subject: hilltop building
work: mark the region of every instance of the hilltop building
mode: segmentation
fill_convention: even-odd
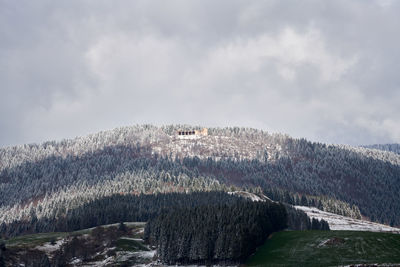
[[[177,133],[179,136],[193,135],[202,136],[207,136],[208,134],[208,129],[206,128],[204,128],[200,130],[178,130]]]

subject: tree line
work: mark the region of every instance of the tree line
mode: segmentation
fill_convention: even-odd
[[[209,192],[175,193],[143,194],[137,195],[126,195],[116,194],[97,199],[74,208],[64,210],[64,213],[57,216],[38,218],[33,214],[32,216],[13,221],[7,224],[5,223],[0,224],[0,237],[7,238],[27,234],[47,232],[68,232],[109,224],[127,221],[140,221],[145,222],[156,217],[166,210],[218,205],[232,205],[238,202],[251,202],[242,197],[231,195],[221,191],[211,191]],[[303,211],[297,210],[288,205],[285,207],[288,210],[287,223],[290,229],[303,230],[308,230],[313,229],[309,219]]]

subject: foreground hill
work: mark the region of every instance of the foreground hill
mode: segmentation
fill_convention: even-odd
[[[152,194],[160,192],[231,191],[232,187],[249,189],[257,187],[273,199],[280,198],[293,199],[305,197],[306,205],[319,204],[323,200],[335,207],[337,202],[346,209],[360,211],[362,215],[378,222],[400,226],[400,156],[394,153],[364,148],[357,148],[309,142],[303,139],[295,139],[279,134],[270,134],[260,130],[244,128],[209,128],[207,136],[177,136],[178,129],[198,129],[190,126],[175,126],[157,127],[149,125],[120,128],[70,140],[56,141],[5,148],[0,149],[0,233],[11,223],[31,225],[38,221],[52,221],[66,217],[69,211],[83,208],[91,203],[114,195],[135,194]],[[24,228],[17,231],[11,231],[13,235],[23,233]],[[267,194],[273,192],[274,196]]]
[[[105,226],[72,232],[61,232],[29,235],[10,239],[5,244],[5,249],[0,251],[0,261],[7,266],[15,266],[21,264],[43,266],[59,266],[64,263],[70,266],[129,266],[156,262],[155,256],[157,252],[143,242],[144,223],[125,223],[125,230],[121,230],[118,224]],[[246,266],[328,266],[366,264],[372,264],[382,266],[396,266],[400,261],[400,236],[395,234],[345,231],[284,231],[273,234],[257,252],[246,262]]]
[[[396,234],[382,233],[342,231],[284,231],[273,234],[266,242],[249,260],[246,264],[248,266],[349,266],[399,266],[400,260],[400,235]]]
[[[155,250],[144,243],[143,234],[145,223],[129,222],[123,224],[105,225],[94,228],[71,232],[58,232],[28,235],[7,240],[0,251],[0,266],[39,266],[43,267],[58,266],[130,266],[140,264],[147,264],[153,261]]]
[[[127,246],[135,245],[142,250],[148,250],[150,244],[158,260],[168,264],[237,264],[244,261],[255,251],[256,247],[264,243],[268,236],[273,232],[287,228],[290,221],[301,221],[311,229],[311,224],[304,212],[291,210],[283,205],[269,201],[257,202],[222,192],[200,192],[191,194],[179,193],[135,196],[131,195],[125,196],[117,195],[99,200],[67,214],[66,218],[59,218],[55,221],[40,220],[36,222],[32,221],[22,226],[20,222],[11,229],[21,229],[21,226],[28,230],[45,229],[49,232],[55,230],[54,234],[26,235],[8,240],[5,247],[0,245],[0,265],[13,266],[18,263],[36,260],[47,264],[29,264],[26,266],[50,266],[67,266],[71,265],[96,266],[100,265],[115,266],[115,261],[121,258],[119,251]],[[98,228],[76,231],[70,231],[117,221],[142,221],[148,221],[148,224],[129,224],[128,226],[146,226],[134,233],[121,223],[118,227]],[[328,229],[324,220],[312,225],[313,229]],[[133,234],[140,233],[147,243],[138,244]],[[124,253],[123,257],[129,256]]]

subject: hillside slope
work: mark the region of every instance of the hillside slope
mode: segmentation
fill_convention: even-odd
[[[247,266],[361,266],[399,266],[400,260],[400,235],[396,234],[346,231],[284,231],[276,233],[269,239],[265,243],[246,263]]]
[[[340,200],[359,207],[362,214],[375,221],[400,226],[400,155],[388,152],[371,149],[313,143],[302,139],[295,139],[279,134],[270,134],[256,129],[240,128],[210,128],[208,136],[182,138],[176,134],[178,129],[195,129],[196,127],[182,125],[159,127],[148,125],[142,125],[115,129],[70,140],[56,141],[5,148],[0,148],[0,221],[4,224],[22,220],[27,222],[39,219],[50,219],[65,216],[67,210],[74,209],[92,201],[116,194],[150,194],[160,192],[184,192],[217,190],[230,191],[232,185],[239,189],[259,186],[263,189],[281,189],[291,194],[295,193],[327,197]]]
[[[395,233],[400,234],[400,229],[398,228],[390,227],[386,225],[376,223],[364,220],[361,220],[352,218],[323,211],[313,207],[295,206],[295,208],[303,211],[312,219],[314,218],[320,220],[322,219],[328,222],[331,230],[361,231],[378,232],[382,232]]]

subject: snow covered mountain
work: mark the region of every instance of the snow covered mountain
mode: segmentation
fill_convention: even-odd
[[[183,192],[216,190],[231,191],[231,187],[240,190],[258,187],[260,190],[278,192],[275,196],[280,201],[291,199],[295,201],[319,201],[323,198],[328,201],[338,201],[361,211],[362,215],[379,222],[394,225],[400,225],[400,155],[375,149],[314,143],[303,139],[295,139],[283,134],[271,134],[261,130],[245,128],[208,128],[208,135],[196,135],[180,136],[178,132],[184,130],[191,132],[204,128],[185,125],[175,125],[159,127],[147,125],[119,128],[69,140],[52,141],[41,144],[30,144],[0,149],[0,222],[3,226],[12,223],[67,217],[69,211],[96,200],[116,194],[150,194],[160,192]]]

